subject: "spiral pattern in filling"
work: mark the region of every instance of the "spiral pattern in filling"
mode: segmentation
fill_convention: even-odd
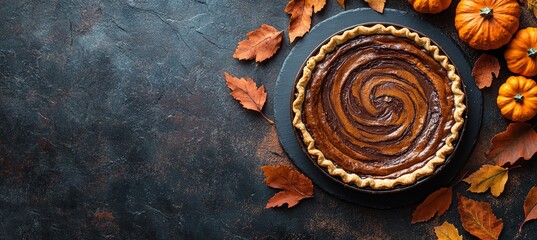
[[[314,69],[304,97],[302,119],[315,141],[315,146],[329,159],[348,172],[364,177],[378,179],[393,179],[422,167],[435,156],[436,151],[445,144],[444,139],[449,135],[454,122],[453,114],[454,104],[453,95],[446,70],[426,51],[411,40],[390,35],[364,35],[351,39],[340,45],[325,57]]]

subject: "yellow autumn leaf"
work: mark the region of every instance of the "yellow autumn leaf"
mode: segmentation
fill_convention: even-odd
[[[483,165],[480,169],[472,174],[468,177],[463,180],[465,182],[470,184],[469,191],[476,193],[486,192],[489,188],[493,196],[498,197],[504,190],[505,184],[508,178],[508,171],[509,169],[498,166],[492,165]]]
[[[527,7],[528,7],[530,11],[532,11],[533,14],[536,18],[537,16],[537,0],[527,0]]]
[[[461,235],[459,235],[458,229],[452,224],[446,221],[443,224],[434,228],[436,236],[437,236],[438,240],[461,240],[463,239]]]

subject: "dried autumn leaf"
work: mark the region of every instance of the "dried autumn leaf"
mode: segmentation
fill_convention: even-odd
[[[337,1],[341,7],[345,9],[345,0],[337,0]]]
[[[503,224],[502,220],[497,218],[492,211],[491,205],[487,203],[477,201],[470,199],[459,194],[457,195],[459,202],[458,209],[463,227],[467,231],[471,234],[483,240],[497,240],[503,228]]]
[[[301,199],[313,197],[313,185],[310,179],[297,171],[289,167],[279,165],[281,166],[263,166],[262,169],[266,177],[264,181],[268,186],[275,188],[282,189],[282,191],[274,195],[268,202],[265,208],[281,207],[284,204],[288,204],[288,208],[295,206]]]
[[[525,218],[519,229],[519,232],[523,231],[522,230],[523,225],[528,221],[532,220],[537,219],[537,187],[532,187],[532,188],[526,197],[523,208],[524,210]]]
[[[316,13],[322,9],[326,5],[326,0],[290,0],[285,9],[285,13],[291,14],[290,20],[289,31],[290,42],[292,43],[298,37],[302,37],[305,33],[309,32],[311,25],[311,17],[314,11]]]
[[[519,158],[523,158],[528,161],[537,151],[537,133],[532,127],[532,126],[526,123],[511,123],[504,132],[499,133],[492,138],[492,147],[486,155],[500,166],[504,166],[508,164],[514,164]]]
[[[438,226],[433,229],[435,229],[435,233],[438,239],[439,240],[461,240],[463,239],[461,235],[459,235],[458,229],[452,224],[446,221],[440,226]]]
[[[493,79],[493,74],[497,78],[499,75],[500,67],[499,62],[497,58],[491,55],[483,53],[477,60],[472,70],[472,75],[475,79],[478,89],[482,89],[486,87],[490,87]]]
[[[226,72],[225,73],[226,83],[231,91],[231,95],[238,101],[239,101],[244,108],[258,112],[271,124],[274,122],[272,121],[262,113],[262,109],[266,100],[267,94],[266,94],[264,86],[257,88],[255,82],[250,78],[238,78],[233,76]]]
[[[232,57],[242,60],[246,60],[255,59],[256,62],[261,62],[273,56],[280,47],[283,36],[283,31],[279,31],[275,28],[271,26],[266,24],[262,24],[261,27],[247,34],[247,39],[239,42],[237,47]]]
[[[469,176],[462,181],[470,184],[469,191],[476,193],[481,193],[487,191],[490,187],[490,190],[493,196],[498,197],[504,190],[505,185],[508,179],[508,173],[509,169],[498,166],[490,165],[483,165],[480,169]]]
[[[365,0],[363,1],[367,2],[370,7],[376,11],[380,13],[383,13],[384,8],[386,0]]]
[[[533,15],[536,17],[537,17],[537,0],[527,0],[527,7],[528,7],[531,12],[532,10]],[[522,2],[523,4],[523,1]]]
[[[322,10],[324,7],[326,3],[326,0],[308,0],[305,2],[307,2],[313,7],[314,13],[316,13]]]
[[[451,186],[446,188],[441,188],[437,190],[428,196],[415,210],[412,215],[412,224],[419,222],[427,221],[434,217],[436,213],[439,216],[443,215],[446,212],[450,205],[452,200],[452,190]]]

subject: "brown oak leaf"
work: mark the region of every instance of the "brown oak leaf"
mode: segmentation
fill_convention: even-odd
[[[419,222],[427,221],[434,217],[436,213],[439,216],[443,215],[446,212],[450,205],[452,200],[452,190],[451,186],[446,188],[441,188],[432,193],[420,204],[416,208],[412,215],[412,224]]]
[[[280,47],[283,36],[283,31],[279,31],[275,28],[271,26],[266,24],[262,24],[261,27],[250,32],[246,35],[248,39],[239,42],[237,47],[232,57],[242,60],[246,60],[255,59],[256,62],[261,62],[273,56]]]
[[[519,232],[523,231],[522,230],[523,225],[528,221],[532,220],[537,219],[537,187],[532,187],[525,199],[523,207],[525,216],[524,222],[520,225]]]
[[[273,121],[269,119],[262,113],[262,109],[266,100],[267,94],[266,94],[264,86],[257,88],[256,83],[250,78],[238,78],[233,76],[226,72],[225,73],[226,83],[228,87],[231,91],[231,95],[246,109],[252,110],[258,112],[271,124],[273,124]]]
[[[345,9],[345,0],[337,0],[337,1],[341,7]]]
[[[380,13],[383,13],[384,8],[386,0],[365,0],[371,8]]]
[[[297,37],[301,37],[309,31],[311,26],[311,17],[314,11],[316,13],[324,8],[327,0],[290,0],[285,9],[285,13],[291,14],[290,20],[289,31],[290,42],[292,43]]]
[[[435,233],[438,239],[439,240],[461,240],[463,239],[461,235],[459,235],[458,229],[452,224],[446,221],[441,225],[434,228],[435,232]]]
[[[466,183],[470,184],[469,191],[476,193],[482,193],[486,191],[490,188],[490,190],[493,196],[498,197],[504,190],[505,185],[508,179],[508,173],[509,169],[498,166],[490,165],[483,165],[481,168],[463,180]]]
[[[473,200],[465,197],[460,194],[457,194],[459,202],[458,209],[463,227],[467,231],[471,234],[483,240],[497,240],[503,228],[503,223],[502,219],[497,218],[492,211],[491,205],[488,203]]]
[[[526,160],[530,160],[537,151],[537,132],[532,127],[532,126],[526,123],[510,123],[505,131],[494,136],[491,141],[492,145],[487,155],[489,159],[491,159],[500,166],[504,166],[508,164],[513,165],[518,159],[523,158]]]
[[[482,89],[486,87],[490,87],[493,79],[493,74],[497,78],[499,75],[500,70],[500,66],[499,62],[497,58],[489,54],[483,53],[477,60],[472,70],[472,75],[475,79],[476,84],[479,89]]]
[[[268,202],[265,208],[279,207],[286,203],[289,209],[290,208],[296,205],[301,199],[313,197],[313,185],[311,180],[299,172],[287,166],[279,165],[281,166],[263,166],[262,169],[266,177],[264,181],[268,186],[283,190],[274,195]]]

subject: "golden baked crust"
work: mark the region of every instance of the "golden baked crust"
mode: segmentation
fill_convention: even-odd
[[[370,27],[366,26],[358,26],[332,38],[320,48],[318,53],[308,59],[306,64],[302,71],[302,75],[296,85],[296,97],[292,104],[292,109],[294,113],[293,125],[300,131],[303,141],[307,147],[307,151],[312,158],[317,160],[318,165],[326,169],[331,175],[340,177],[346,183],[354,184],[361,188],[370,187],[373,189],[389,189],[399,185],[409,185],[415,183],[419,178],[430,175],[434,172],[436,166],[444,163],[446,159],[446,155],[452,152],[454,148],[453,143],[459,136],[459,132],[464,122],[464,112],[466,108],[464,101],[464,95],[461,78],[456,74],[456,70],[454,66],[450,64],[447,56],[441,54],[440,49],[436,46],[432,44],[430,39],[426,37],[422,37],[406,28],[398,28],[378,24]],[[449,136],[445,137],[443,146],[439,149],[436,152],[426,164],[408,173],[392,178],[376,178],[369,176],[360,176],[354,173],[350,173],[336,164],[331,160],[326,158],[324,153],[316,147],[315,140],[312,136],[302,118],[304,101],[307,90],[307,86],[312,77],[312,73],[317,65],[323,61],[327,55],[332,52],[340,45],[358,36],[364,36],[367,35],[391,35],[397,37],[409,39],[427,51],[447,72],[447,76],[449,80],[454,102],[453,118],[455,122],[451,127]]]

